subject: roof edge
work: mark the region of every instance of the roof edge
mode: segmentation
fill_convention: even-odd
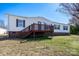
[[[68,25],[70,24],[66,24],[57,22],[52,21],[45,17],[38,16],[36,17],[32,17],[34,18],[40,18],[38,17],[44,18],[44,19],[53,23],[63,24],[64,25]],[[7,13],[5,15],[13,16],[25,18],[33,18],[31,17],[21,16],[11,14]]]

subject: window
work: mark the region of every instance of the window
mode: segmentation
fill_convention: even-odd
[[[38,24],[41,24],[40,20],[39,22],[38,20]]]
[[[63,30],[68,30],[68,26],[63,26]]]
[[[54,29],[60,29],[60,25],[54,25]]]
[[[22,20],[16,19],[16,27],[25,27],[25,20]]]

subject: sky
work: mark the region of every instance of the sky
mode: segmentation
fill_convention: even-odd
[[[69,21],[70,17],[58,11],[56,11],[60,8],[59,4],[51,3],[53,4],[49,3],[50,4],[46,3],[0,3],[0,20],[3,20],[7,25],[7,21],[8,22],[6,17],[5,16],[6,12],[7,13],[15,15],[24,16],[29,17],[27,16],[32,17],[34,17],[41,16],[46,18],[52,21],[61,23],[65,23],[65,24],[69,23]]]

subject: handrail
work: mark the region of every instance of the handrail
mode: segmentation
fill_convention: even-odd
[[[33,25],[32,23],[31,25],[30,25],[22,30],[20,30],[24,32],[24,30],[29,29],[29,27]]]
[[[42,24],[38,24],[34,23],[30,25],[29,26],[22,30],[21,31],[23,32],[27,30],[28,31],[35,30],[42,30],[41,28],[43,27],[41,26],[44,26],[43,30],[47,30],[52,30],[52,25]],[[36,29],[35,25],[37,25],[37,29]],[[40,29],[39,28],[40,26]],[[46,27],[46,28],[45,29],[45,27]]]

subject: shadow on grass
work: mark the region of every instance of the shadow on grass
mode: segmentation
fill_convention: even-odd
[[[53,38],[49,37],[38,37],[32,38],[34,37],[30,37],[28,38],[24,38],[24,40],[31,41],[36,41],[47,40],[51,40]]]
[[[44,36],[40,37],[36,37],[34,39],[34,37],[22,38],[14,38],[4,37],[0,37],[0,41],[9,40],[17,40],[22,42],[31,41],[38,41],[47,40],[51,40],[53,38],[51,37]]]

